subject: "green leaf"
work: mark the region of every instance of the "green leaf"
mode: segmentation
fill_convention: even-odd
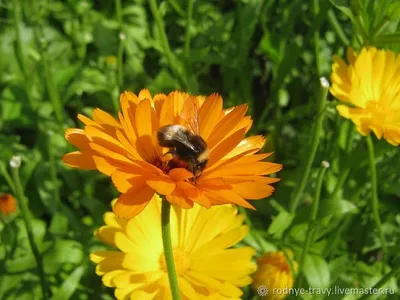
[[[55,213],[50,225],[49,231],[54,235],[61,235],[61,236],[66,234],[68,229],[68,218],[63,214],[59,212]]]
[[[342,0],[329,0],[333,5],[345,15],[353,22],[354,20],[354,16],[350,8],[344,4],[348,1]]]
[[[52,300],[68,300],[74,293],[78,287],[81,279],[85,271],[86,267],[87,266],[79,266],[67,277],[59,289],[55,292],[53,298],[52,296]]]
[[[274,219],[268,229],[268,233],[277,238],[281,238],[284,232],[291,224],[293,220],[294,216],[286,211],[282,211],[284,212],[279,213]]]
[[[387,10],[388,16],[389,19],[393,21],[398,21],[398,20],[400,17],[400,2],[398,1],[397,1],[390,4]]]
[[[308,282],[309,286],[316,288],[328,288],[330,285],[330,272],[329,267],[325,260],[321,257],[317,255],[307,255],[304,262],[304,274]]]
[[[46,272],[50,274],[55,274],[61,268],[63,264],[73,264],[77,265],[81,263],[83,259],[84,255],[83,250],[83,246],[79,242],[71,240],[59,240],[61,241],[56,241],[52,248],[47,251],[43,259]]]

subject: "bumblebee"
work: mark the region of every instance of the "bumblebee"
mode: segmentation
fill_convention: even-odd
[[[197,99],[193,97],[189,97],[185,102],[183,106],[183,110],[181,114],[181,119],[189,126],[187,127],[180,125],[167,125],[160,128],[157,133],[158,142],[160,146],[170,148],[169,153],[173,154],[173,158],[169,163],[169,169],[176,167],[186,167],[191,172],[192,172],[195,178],[199,177],[206,166],[208,161],[210,152],[206,143],[202,137],[200,136],[198,106]]]
[[[186,163],[188,171],[192,172],[195,177],[199,176],[206,166],[209,158],[209,150],[205,141],[201,136],[192,133],[182,125],[167,125],[160,128],[157,133],[158,142],[161,147],[166,147],[170,148],[170,153],[177,159]]]

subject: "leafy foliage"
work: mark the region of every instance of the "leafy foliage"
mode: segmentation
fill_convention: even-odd
[[[284,165],[277,191],[271,199],[257,202],[257,211],[248,215],[253,227],[245,242],[256,248],[259,254],[270,250],[291,248],[298,261],[304,244],[319,166],[322,159],[331,162],[323,183],[318,216],[312,226],[314,241],[304,263],[305,287],[370,287],[382,278],[381,244],[371,214],[370,200],[371,194],[367,149],[363,139],[355,133],[352,124],[338,117],[333,99],[325,106],[322,137],[300,205],[295,212],[289,212],[289,203],[303,174],[305,159],[309,151],[316,117],[319,76],[329,77],[333,54],[343,55],[347,45],[358,49],[365,44],[400,51],[400,1],[346,0],[315,1],[287,0],[196,1],[189,28],[187,24],[187,2],[179,0],[162,1],[157,8],[163,23],[158,23],[147,1],[123,1],[119,12],[118,1],[56,0],[16,0],[1,2],[0,93],[0,192],[15,194],[8,166],[9,159],[16,154],[22,156],[21,180],[33,219],[32,230],[44,262],[46,277],[50,285],[52,299],[112,299],[112,291],[104,287],[88,259],[89,253],[102,247],[93,237],[93,231],[103,224],[102,214],[110,208],[110,201],[118,195],[107,179],[98,173],[73,170],[61,164],[61,156],[72,150],[63,137],[65,128],[79,126],[76,117],[77,113],[90,114],[95,107],[117,113],[119,93],[125,89],[137,92],[145,86],[153,93],[182,89],[192,93],[222,93],[226,107],[248,102],[254,122],[252,132],[267,135],[266,151],[275,151],[274,160]],[[2,219],[0,227],[0,299],[41,299],[40,281],[21,214]],[[382,226],[388,246],[385,271],[399,264],[400,206],[399,150],[383,142],[375,140]],[[397,288],[396,277],[387,282],[385,287]],[[304,299],[322,299],[323,295],[303,295]],[[245,299],[251,299],[255,294],[246,288]],[[343,184],[338,184],[346,171],[348,175]],[[386,299],[395,299],[396,295],[388,295]]]

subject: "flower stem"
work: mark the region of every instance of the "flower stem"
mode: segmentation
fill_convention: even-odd
[[[350,44],[349,40],[346,35],[334,12],[334,11],[330,9],[328,12],[328,20],[341,41],[345,46],[349,46]]]
[[[391,278],[396,278],[399,274],[400,276],[400,264],[397,264],[390,272],[383,276],[381,280],[378,281],[370,290],[378,289],[380,288],[388,282]],[[358,299],[359,300],[363,300],[368,298],[372,295],[365,294],[364,296]]]
[[[315,221],[317,217],[318,210],[321,191],[324,175],[326,170],[329,166],[328,162],[324,161],[318,175],[315,192],[314,200],[312,204],[312,209],[310,217],[308,222],[308,226],[304,245],[299,265],[299,278],[297,286],[301,287],[303,283],[304,277],[302,274],[303,269],[306,256],[311,245],[313,241]]]
[[[55,210],[59,210],[61,206],[60,186],[57,177],[57,167],[54,155],[53,146],[52,148],[53,136],[53,132],[49,132],[48,143],[48,151],[50,166],[50,170],[51,178],[53,182],[54,190],[54,198],[56,207]]]
[[[16,190],[16,195],[19,200],[19,202],[28,237],[30,245],[32,249],[32,252],[35,258],[37,266],[41,284],[43,299],[48,299],[48,292],[47,283],[44,270],[41,256],[37,246],[34,239],[34,235],[33,235],[29,209],[27,204],[26,199],[23,193],[23,189],[20,181],[19,172],[19,166],[12,166],[11,170],[14,183]]]
[[[188,0],[188,7],[187,12],[185,37],[184,52],[186,60],[188,60],[190,55],[190,43],[191,37],[190,30],[193,12],[193,0]]]
[[[390,20],[386,17],[384,17],[380,23],[373,29],[371,33],[371,37],[370,37],[373,42],[378,35],[383,29],[387,24],[389,21]]]
[[[373,216],[375,222],[378,230],[378,234],[381,242],[382,252],[382,266],[384,270],[387,251],[385,239],[379,214],[379,201],[377,193],[377,184],[376,165],[374,149],[373,141],[370,135],[366,139],[369,156],[370,169],[371,177],[371,186],[372,184],[371,191],[372,195],[371,196],[371,204]]]
[[[123,68],[122,59],[124,48],[124,35],[122,30],[123,24],[122,19],[121,0],[117,0],[115,1],[116,11],[116,17],[118,22],[119,32],[119,45],[117,57],[117,81],[118,87],[120,92],[122,92],[123,80]]]
[[[25,61],[24,50],[27,47],[23,47],[20,30],[21,16],[21,6],[19,0],[13,1],[14,23],[16,38],[16,54],[17,60],[21,69],[23,77],[23,84],[25,91],[27,95],[29,106],[33,111],[35,107],[33,100],[30,87],[29,72],[26,65]]]
[[[316,26],[314,29],[313,36],[314,48],[315,54],[316,66],[317,74],[320,75],[321,75],[320,61],[320,42],[318,26]],[[320,8],[319,7],[319,0],[314,0],[313,3],[313,5],[314,23],[317,25],[317,21]]]
[[[161,214],[162,234],[164,253],[168,274],[171,292],[173,300],[180,300],[180,294],[178,284],[178,280],[176,271],[175,266],[173,252],[172,247],[170,227],[170,213],[171,205],[166,199],[162,197],[162,209]]]
[[[186,83],[180,71],[179,71],[176,59],[174,59],[165,30],[165,26],[162,18],[157,6],[156,0],[150,0],[149,3],[151,12],[158,28],[161,38],[161,42],[164,49],[164,54],[166,57],[169,65],[172,70],[179,81],[181,87],[185,87]]]
[[[308,178],[315,155],[318,147],[322,129],[323,121],[323,116],[324,108],[329,88],[329,84],[325,78],[321,78],[321,85],[319,98],[318,100],[317,117],[316,126],[315,124],[312,140],[311,147],[301,180],[290,203],[290,212],[293,213],[295,212],[297,208]]]

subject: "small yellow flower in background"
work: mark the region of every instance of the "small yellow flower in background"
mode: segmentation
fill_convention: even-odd
[[[4,215],[9,215],[15,212],[16,212],[16,201],[14,197],[10,194],[0,194],[0,213]]]
[[[294,282],[292,273],[289,264],[285,255],[282,251],[277,252],[269,252],[265,254],[257,260],[258,269],[254,276],[252,287],[259,295],[264,297],[269,300],[279,300],[285,298],[290,289],[293,288],[293,284]],[[293,268],[297,269],[297,263],[293,261]],[[290,251],[288,251],[289,255],[293,255]]]
[[[227,204],[235,204],[248,208],[255,209],[247,200],[256,200],[265,198],[271,195],[275,189],[270,185],[280,179],[265,176],[279,171],[283,165],[262,161],[272,153],[256,154],[263,146],[265,141],[263,136],[244,137],[252,125],[251,117],[246,116],[247,104],[223,110],[223,99],[215,93],[207,97],[193,96],[177,91],[168,95],[158,94],[152,97],[148,90],[143,89],[138,96],[130,92],[124,92],[120,98],[121,109],[117,119],[100,109],[93,110],[93,120],[81,115],[77,116],[85,125],[84,129],[72,128],[66,130],[66,139],[80,150],[64,155],[63,162],[72,167],[91,170],[96,169],[110,177],[118,190],[122,193],[113,209],[120,218],[130,218],[142,212],[155,194],[164,195],[167,201],[183,208],[191,208],[195,202],[206,208],[216,205]],[[194,151],[203,164],[196,166],[176,158],[171,153],[177,153],[179,148],[160,147],[159,132],[168,125],[175,125],[168,134],[168,138],[178,133],[177,128],[184,128],[187,132],[180,132],[180,150]],[[204,151],[200,151],[187,140],[193,138],[189,131],[193,134],[198,133],[195,138],[203,143]]]
[[[117,61],[117,60],[116,56],[112,55],[108,56],[106,56],[105,59],[106,64],[112,66],[116,65]]]
[[[394,146],[398,146],[400,142],[400,58],[390,51],[380,50],[373,47],[369,48],[363,48],[358,55],[350,48],[347,51],[348,65],[339,57],[335,56],[331,76],[332,86],[330,90],[333,96],[346,103],[343,105],[338,105],[337,109],[341,116],[352,120],[357,127],[357,130],[363,135],[369,135],[371,130],[374,132],[378,139],[384,138],[388,142]]]
[[[192,209],[186,210],[175,206],[171,211],[171,231],[173,251],[178,280],[182,299],[240,299],[242,292],[240,288],[251,283],[250,274],[256,270],[256,265],[250,260],[256,251],[252,247],[247,247],[228,249],[243,239],[248,232],[249,228],[243,224],[244,216],[237,213],[237,209],[231,205],[218,206],[207,209],[195,204]],[[104,215],[105,225],[96,232],[96,236],[105,243],[117,249],[112,251],[98,251],[91,254],[90,259],[97,264],[96,273],[102,277],[104,285],[115,288],[115,298],[120,299],[171,299],[171,295],[163,250],[161,234],[161,202],[160,197],[155,195],[144,212],[137,216],[128,220],[119,218],[113,213],[109,212]]]

